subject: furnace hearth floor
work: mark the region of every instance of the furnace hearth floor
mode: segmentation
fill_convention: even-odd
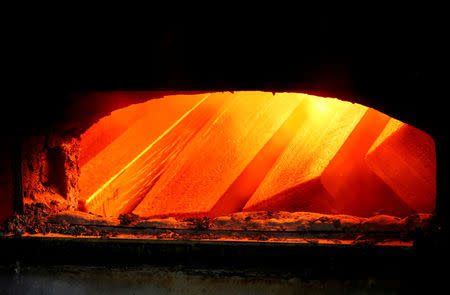
[[[141,218],[135,215],[123,215],[118,218],[104,218],[92,214],[71,211],[55,213],[44,206],[35,205],[27,206],[25,215],[16,215],[8,221],[2,234],[4,236],[23,236],[57,238],[61,237],[160,240],[184,240],[236,242],[308,243],[314,245],[368,245],[391,246],[412,246],[415,235],[419,232],[426,232],[433,225],[433,214],[421,214],[411,215],[403,219],[386,215],[379,215],[369,218],[365,218],[346,215],[335,215],[304,212],[272,212],[268,211],[252,212],[241,212],[210,219],[205,217],[201,218]]]

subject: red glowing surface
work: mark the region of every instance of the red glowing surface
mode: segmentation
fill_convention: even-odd
[[[274,211],[303,211],[371,216],[380,213],[403,216],[413,213],[429,213],[434,211],[436,186],[434,141],[425,133],[367,107],[334,99],[294,93],[272,93],[249,91],[243,92],[169,96],[116,111],[93,126],[82,137],[81,198],[87,211],[104,216],[117,216],[124,213],[134,213],[144,217],[181,216],[218,216],[241,211],[269,210]]]

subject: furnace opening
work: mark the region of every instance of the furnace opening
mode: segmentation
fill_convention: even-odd
[[[165,96],[118,110],[97,122],[81,136],[80,177],[79,203],[82,210],[104,217],[117,217],[124,214],[134,214],[144,218],[183,217],[203,217],[214,218],[239,212],[259,211],[276,212],[307,212],[327,214],[344,214],[366,218],[382,214],[401,218],[418,213],[433,213],[435,209],[436,179],[436,167],[434,141],[428,134],[368,107],[336,99],[295,93],[275,93],[248,91]]]

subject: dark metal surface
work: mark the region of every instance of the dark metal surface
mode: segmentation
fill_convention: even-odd
[[[291,273],[296,273],[309,279],[316,278],[358,278],[377,277],[386,279],[390,278],[407,277],[423,271],[423,264],[427,263],[419,249],[407,247],[377,246],[331,245],[280,243],[202,241],[137,240],[88,238],[8,237],[2,237],[0,241],[2,250],[0,256],[2,264],[13,264],[17,261],[30,265],[62,265],[66,264],[85,265],[161,265],[166,266],[181,265],[193,267],[217,267],[231,269],[251,268],[258,269],[275,270],[279,272],[287,271]]]

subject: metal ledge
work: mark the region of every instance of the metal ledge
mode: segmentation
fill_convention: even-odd
[[[235,242],[213,241],[153,240],[82,238],[11,237],[0,237],[0,260],[6,265],[20,263],[30,265],[109,265],[122,266],[145,265],[221,268],[231,270],[256,269],[268,272],[295,274],[307,279],[320,278],[338,279],[343,278],[363,278],[374,277],[386,279],[404,277],[409,277],[424,270],[425,264],[429,264],[429,256],[414,248],[408,247],[379,246],[323,245],[288,243]]]

